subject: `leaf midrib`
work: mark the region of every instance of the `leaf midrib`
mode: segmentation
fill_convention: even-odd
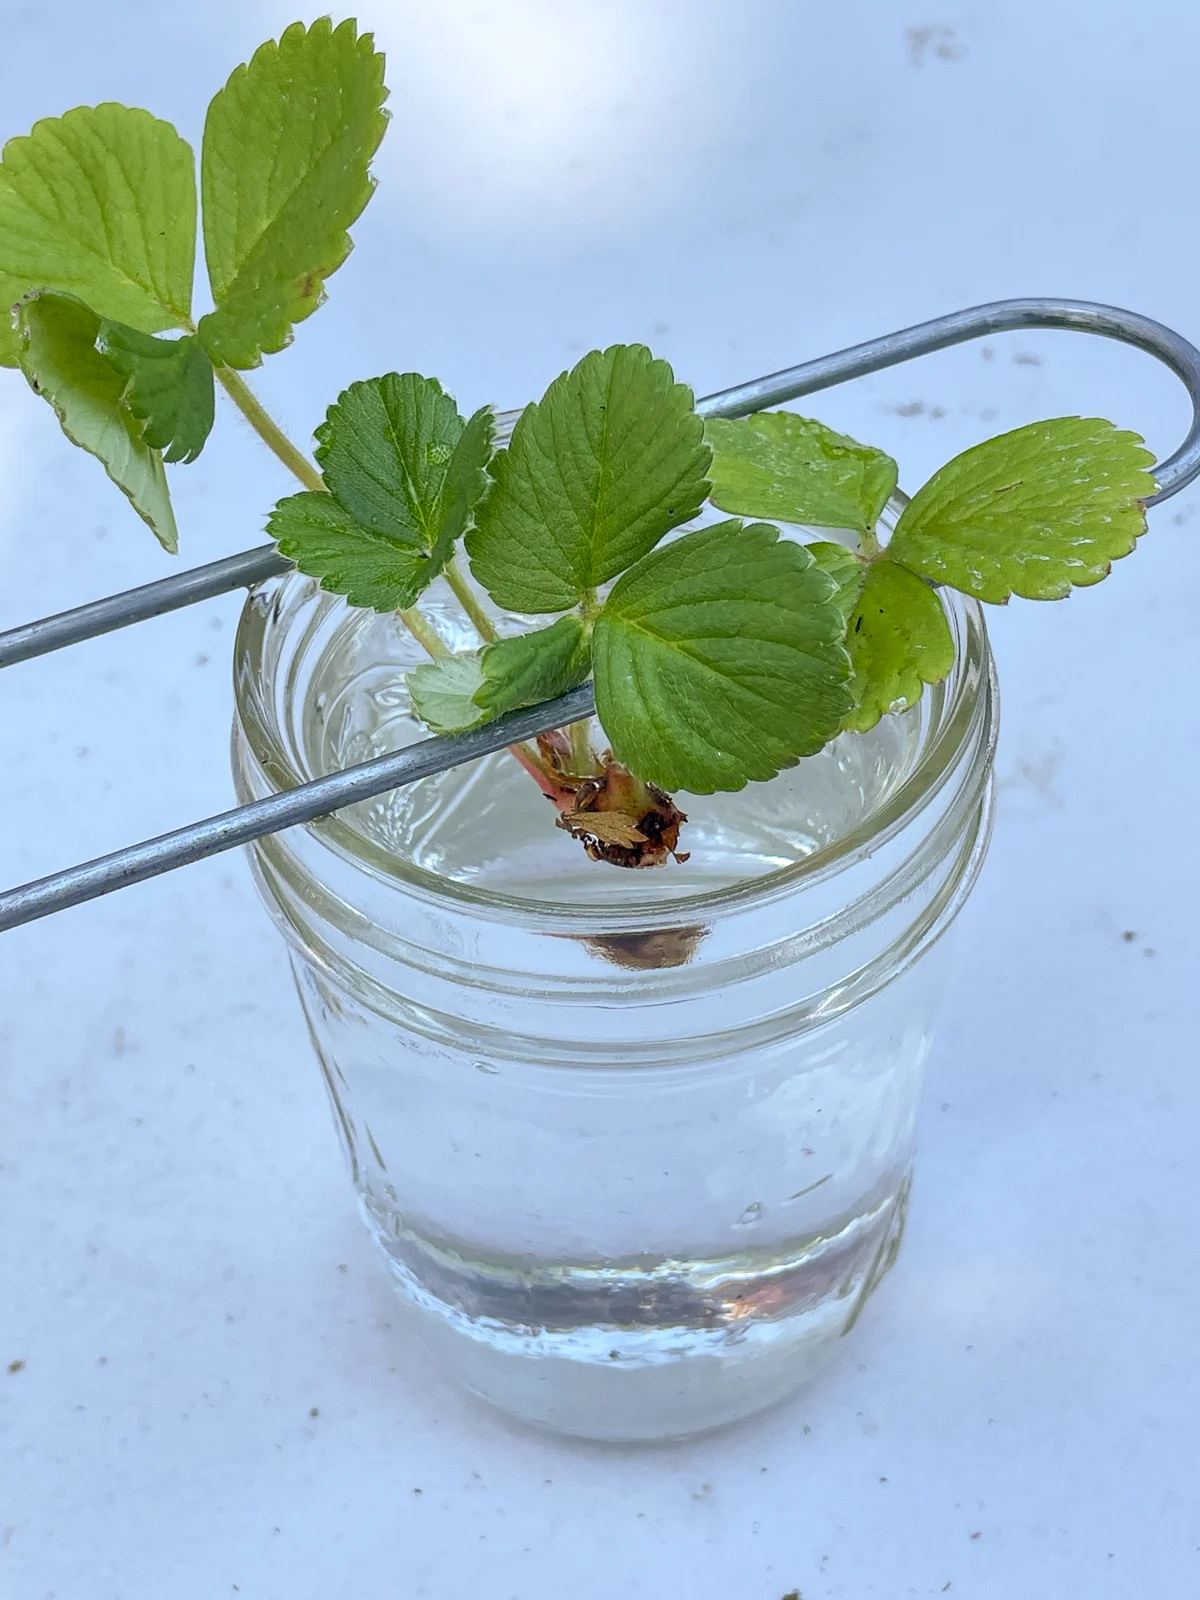
[[[607,459],[610,434],[613,385],[618,364],[619,357],[611,363],[605,386],[605,396],[598,466],[599,470],[595,494],[591,508],[591,525],[587,535],[587,545],[588,557],[586,591],[596,588],[596,529],[606,486]]]
[[[393,449],[400,470],[404,495],[410,512],[426,544],[426,554],[433,549],[444,519],[441,513],[444,486],[450,458],[443,466],[441,485],[428,510],[418,490],[413,472],[401,443],[396,426],[385,402],[384,409],[386,436]],[[436,416],[436,397],[433,408]],[[414,453],[419,446],[414,443]]]

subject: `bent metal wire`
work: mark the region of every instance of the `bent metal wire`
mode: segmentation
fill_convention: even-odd
[[[593,714],[593,687],[588,683],[559,698],[508,715],[484,727],[462,735],[436,737],[237,808],[0,894],[0,932],[278,831],[315,820],[337,810]],[[990,303],[935,319],[705,397],[696,408],[705,417],[740,417],[975,338],[1027,328],[1079,331],[1131,344],[1162,361],[1181,379],[1193,403],[1192,425],[1180,448],[1154,469],[1159,488],[1150,505],[1176,495],[1200,474],[1200,350],[1168,327],[1137,313],[1094,303],[1048,298],[1023,298]],[[291,567],[272,545],[266,545],[0,634],[0,668],[240,588],[249,588]]]

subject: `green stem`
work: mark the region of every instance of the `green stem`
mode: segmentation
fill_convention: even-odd
[[[568,730],[571,746],[572,773],[578,777],[599,776],[603,770],[602,763],[594,751],[591,744],[589,723],[586,719],[571,724]]]
[[[883,550],[873,528],[862,531],[860,538],[863,556],[869,561],[873,561],[878,558]]]
[[[431,658],[435,660],[450,654],[448,647],[421,611],[416,606],[396,613],[417,641]]]
[[[467,582],[455,558],[451,558],[444,570],[444,575],[453,593],[482,639],[486,643],[496,642],[498,635],[496,629]]]
[[[216,366],[216,376],[230,397],[254,430],[275,455],[308,490],[324,491],[325,485],[318,470],[287,436],[266,410],[253,392],[237,372],[225,366]]]
[[[589,721],[585,720],[570,724],[569,733],[573,773],[578,776],[601,776],[604,771],[604,762],[594,749],[591,742]],[[592,588],[584,591],[581,597],[578,610],[585,626],[589,632],[601,608],[596,589]]]

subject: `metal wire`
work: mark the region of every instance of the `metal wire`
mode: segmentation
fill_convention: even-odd
[[[0,635],[0,667],[11,665],[240,588],[247,588],[290,569],[292,564],[272,545],[263,546],[7,631]]]
[[[390,754],[248,804],[0,895],[0,930],[13,927],[301,823],[307,823],[339,809],[497,751],[554,727],[564,726],[593,714],[595,702],[590,682],[553,701],[518,711],[465,734],[431,738]]]
[[[369,798],[593,714],[594,693],[590,683],[561,698],[519,711],[469,734],[433,738],[390,755],[346,769],[0,894],[0,932]],[[1149,504],[1168,500],[1200,475],[1200,350],[1168,327],[1138,313],[1089,302],[1044,298],[998,301],[935,319],[705,397],[696,407],[703,416],[737,418],[972,339],[1027,328],[1079,331],[1129,344],[1158,358],[1181,379],[1192,401],[1192,423],[1180,448],[1153,469],[1160,488]],[[0,667],[13,664],[241,587],[251,587],[291,566],[270,544],[0,634]]]

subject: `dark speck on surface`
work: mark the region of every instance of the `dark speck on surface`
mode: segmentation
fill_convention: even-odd
[[[965,57],[966,49],[957,41],[954,28],[941,24],[909,27],[906,31],[909,49],[910,66],[921,68],[929,55],[942,62],[955,62]]]
[[[10,1375],[14,1375],[20,1372],[24,1369],[26,1364],[23,1359],[15,1359],[8,1364],[7,1370]]]

